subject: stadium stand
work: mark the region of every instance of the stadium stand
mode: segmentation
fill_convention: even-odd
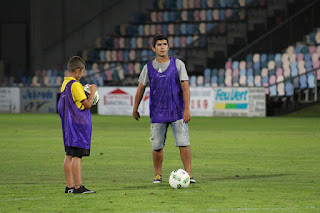
[[[295,39],[296,44],[287,46],[275,45],[283,48],[276,51],[266,48],[262,44],[260,49],[253,50],[240,59],[227,60],[227,58],[252,41],[269,30],[286,18],[295,14],[297,10],[290,13],[289,5],[297,2],[283,0],[271,1],[261,0],[257,1],[247,0],[159,0],[154,2],[154,7],[148,11],[137,14],[131,22],[115,27],[113,34],[97,38],[95,43],[96,48],[79,51],[78,55],[82,56],[87,62],[87,70],[82,81],[88,83],[94,83],[100,86],[110,86],[114,85],[133,86],[137,84],[137,79],[142,68],[146,62],[154,58],[154,54],[150,48],[153,36],[162,33],[168,35],[170,50],[168,54],[185,60],[190,77],[190,86],[218,87],[264,87],[267,95],[271,97],[289,97],[297,96],[301,100],[307,100],[311,97],[318,80],[320,80],[320,30],[316,29],[307,34],[303,40]],[[49,69],[36,71],[32,77],[21,77],[20,85],[43,86],[56,86],[60,85],[66,70]],[[6,77],[4,85],[14,85],[14,80]],[[312,2],[299,0],[301,6],[305,2]]]

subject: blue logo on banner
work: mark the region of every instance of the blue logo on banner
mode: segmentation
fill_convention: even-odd
[[[245,101],[247,100],[248,90],[242,91],[241,91],[238,89],[233,89],[230,91],[223,91],[223,89],[218,89],[216,95],[215,100],[224,101]]]

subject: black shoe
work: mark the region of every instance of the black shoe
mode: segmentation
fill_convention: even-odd
[[[65,189],[65,193],[73,193],[74,189],[73,187],[70,188],[66,187]]]
[[[94,191],[86,189],[82,184],[80,187],[81,188],[75,189],[74,188],[73,193],[77,194],[86,193],[97,193]]]

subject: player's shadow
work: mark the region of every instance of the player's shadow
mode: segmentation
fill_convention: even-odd
[[[226,177],[214,178],[208,179],[206,180],[214,181],[218,181],[231,180],[235,180],[252,179],[261,179],[268,178],[281,177],[290,175],[292,174],[272,174],[268,175],[244,175],[246,176],[238,175]]]
[[[160,184],[155,184],[151,183],[153,184],[140,185],[132,186],[126,186],[123,188],[130,190],[145,189],[156,189],[154,188],[161,189],[166,189],[170,188],[169,184],[162,183]]]

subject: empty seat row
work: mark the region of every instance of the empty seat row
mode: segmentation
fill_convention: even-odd
[[[255,1],[251,0],[155,0],[153,3],[153,7],[156,9],[162,10],[169,9],[187,9],[210,8],[222,8],[239,7],[243,7],[247,5],[262,6],[266,5],[266,0],[259,0]]]
[[[150,22],[155,24],[157,23],[182,22],[186,22],[191,21],[189,22],[200,21],[208,21],[231,20],[244,20],[246,15],[245,10],[246,9],[240,9],[236,8],[234,9],[217,9],[187,10],[165,11],[154,11],[150,13]]]
[[[225,29],[221,32],[220,28],[223,27],[225,28],[226,22],[207,22],[207,23],[199,21],[194,21],[192,22],[180,23],[158,24],[141,24],[137,26],[127,25],[118,26],[116,30],[115,28],[116,35],[121,36],[154,36],[155,34],[176,35],[187,35],[200,34],[204,34],[212,30],[216,33],[224,33]]]

